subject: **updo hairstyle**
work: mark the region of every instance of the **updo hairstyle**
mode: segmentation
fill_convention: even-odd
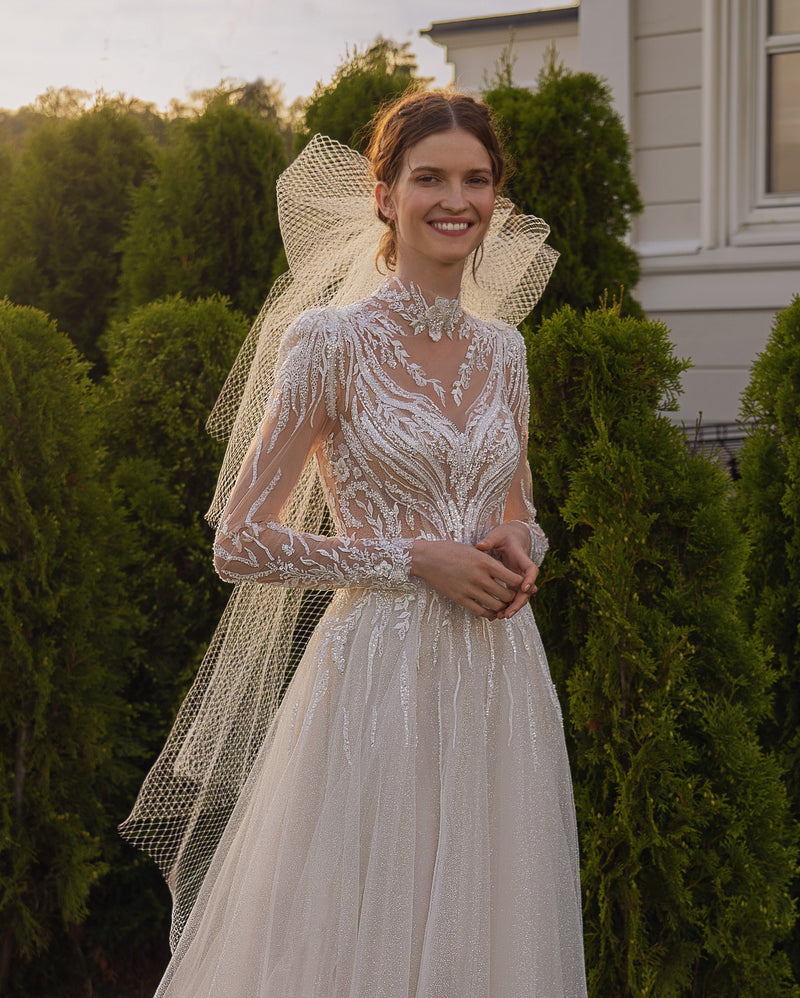
[[[493,184],[496,192],[500,187],[505,173],[505,159],[492,121],[490,108],[468,95],[443,91],[412,91],[382,108],[375,118],[366,154],[370,161],[376,180],[384,183],[390,191],[394,188],[411,147],[430,135],[459,128],[473,135],[485,148],[490,158]],[[397,261],[397,243],[394,219],[386,218],[378,207],[378,216],[388,226],[377,249],[376,262],[382,260],[390,271],[395,269]],[[473,260],[473,272],[477,264]]]

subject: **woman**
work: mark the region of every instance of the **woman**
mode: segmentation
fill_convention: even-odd
[[[518,332],[498,319],[477,319],[461,307],[460,295],[507,316],[530,309],[551,271],[555,255],[543,245],[547,227],[495,203],[504,161],[485,106],[464,95],[429,92],[406,96],[379,116],[369,150],[378,218],[385,227],[377,256],[390,275],[375,289],[374,231],[351,205],[359,157],[322,139],[282,179],[282,230],[295,279],[273,295],[231,379],[236,416],[219,489],[215,563],[222,577],[238,584],[199,680],[125,830],[160,858],[176,898],[175,953],[157,994],[174,998],[378,998],[572,998],[585,995],[574,809],[559,709],[529,604],[547,541],[535,521],[526,451],[528,397],[524,345]],[[302,589],[335,590],[275,711],[299,632],[319,615]],[[281,340],[274,379],[264,375],[275,332],[314,288],[327,305],[302,311]],[[308,529],[322,507],[312,497],[320,481],[335,527],[329,537]],[[361,274],[373,293],[356,298]]]

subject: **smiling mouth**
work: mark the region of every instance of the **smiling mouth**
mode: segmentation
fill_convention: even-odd
[[[431,222],[430,224],[436,231],[451,232],[465,232],[470,228],[472,223],[468,222]]]

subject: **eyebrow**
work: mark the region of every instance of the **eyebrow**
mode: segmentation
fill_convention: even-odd
[[[427,166],[420,166],[416,167],[409,167],[411,173],[414,174],[422,172],[435,173],[440,173],[444,171],[441,167]],[[464,171],[476,174],[485,174],[491,176],[492,173],[491,168],[478,167],[474,167]]]

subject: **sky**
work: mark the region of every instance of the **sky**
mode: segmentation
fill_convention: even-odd
[[[421,75],[434,77],[437,86],[452,82],[452,69],[444,62],[444,49],[418,34],[433,22],[493,15],[563,5],[566,0],[515,0],[507,8],[501,0],[0,0],[0,108],[12,110],[27,104],[49,88],[67,87],[136,97],[165,109],[173,97],[183,101],[193,91],[212,88],[223,79],[281,81],[287,105],[297,98],[310,96],[318,79],[327,82],[350,49],[366,47],[379,35],[399,43],[410,41]]]

